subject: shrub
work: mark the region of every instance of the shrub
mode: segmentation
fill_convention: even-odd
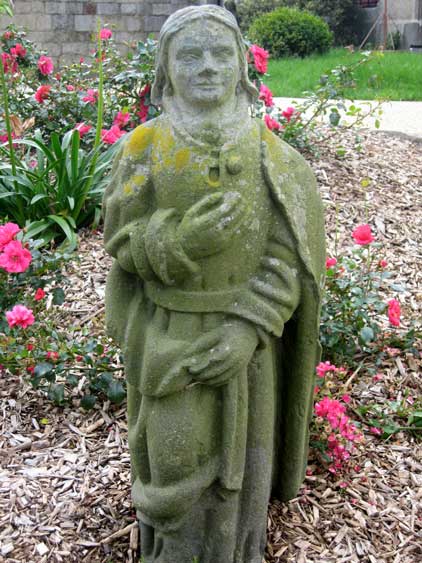
[[[282,0],[243,0],[235,3],[234,11],[240,28],[244,34],[246,33],[255,19],[262,15],[273,11],[278,8],[286,5],[286,2]]]
[[[343,45],[357,41],[355,29],[357,30],[359,13],[355,0],[294,0],[294,3],[298,8],[307,10],[312,13],[319,16],[325,20],[334,34],[334,40],[336,44]]]
[[[403,287],[391,281],[392,275],[386,268],[387,264],[379,252],[381,245],[376,243],[368,223],[357,227],[352,233],[355,246],[346,254],[327,258],[326,265],[327,270],[324,299],[321,314],[321,327],[320,338],[325,357],[336,362],[346,362],[350,365],[354,364],[357,353],[369,354],[383,348],[399,329],[401,309],[398,299],[388,297],[388,293],[404,291]],[[411,336],[409,332],[403,340]],[[390,326],[387,330],[387,318]],[[367,180],[361,185],[366,186]]]
[[[273,12],[260,16],[251,26],[249,32],[250,38],[261,45],[270,52],[273,57],[278,58],[297,55],[303,57],[316,52],[323,53],[329,50],[333,40],[333,36],[325,22],[320,18],[309,13],[289,8],[279,8]]]
[[[61,405],[74,399],[85,409],[93,408],[97,397],[109,399],[112,403],[120,403],[125,397],[124,381],[116,376],[121,370],[118,350],[109,344],[108,339],[93,338],[88,327],[66,326],[65,330],[59,330],[56,325],[54,305],[62,305],[65,297],[63,286],[70,281],[60,267],[70,256],[40,249],[42,241],[32,239],[14,223],[0,224],[0,342],[0,375],[6,370],[15,375],[27,375],[32,386],[46,393],[54,403]]]
[[[342,45],[358,41],[356,30],[359,28],[359,12],[355,0],[240,0],[236,2],[231,1],[232,6],[228,6],[236,15],[241,30],[246,33],[255,19],[264,14],[281,7],[290,7],[308,11],[322,18],[326,21],[334,35],[336,44]]]

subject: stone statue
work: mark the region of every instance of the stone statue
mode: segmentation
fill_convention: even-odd
[[[123,349],[128,389],[128,423],[132,470],[132,496],[140,524],[142,557],[148,563],[261,563],[264,554],[268,501],[271,493],[282,499],[294,498],[304,477],[308,442],[308,424],[312,406],[314,368],[319,356],[318,330],[320,293],[325,259],[322,209],[310,168],[298,153],[267,130],[262,121],[250,118],[249,105],[258,92],[248,79],[245,49],[235,19],[228,11],[216,5],[184,8],[169,17],[161,30],[152,99],[164,112],[157,118],[138,127],[126,139],[116,161],[104,199],[105,246],[115,260],[107,280],[106,313],[108,329]]]

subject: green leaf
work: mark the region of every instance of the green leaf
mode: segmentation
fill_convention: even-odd
[[[408,426],[413,425],[419,428],[421,427],[422,429],[422,411],[414,411],[410,416],[408,420]]]
[[[107,391],[107,396],[110,400],[112,403],[119,404],[124,400],[126,396],[126,392],[122,385],[119,381],[115,380],[111,382]]]
[[[63,384],[55,384],[50,387],[48,394],[50,399],[57,405],[61,405],[64,403],[65,395],[64,397],[65,389],[65,388]]]
[[[362,341],[366,344],[373,340],[374,338],[374,332],[372,328],[368,326],[361,328],[360,335],[360,337]]]
[[[35,204],[38,201],[50,197],[46,194],[37,194],[31,199],[30,204],[31,205]]]
[[[62,305],[65,299],[65,294],[62,288],[58,287],[59,288],[54,288],[53,293],[53,304],[58,305]]]
[[[53,365],[47,362],[43,362],[36,365],[34,371],[34,376],[39,378],[44,377],[52,372],[52,371],[54,367]]]
[[[81,400],[80,404],[83,409],[88,410],[92,409],[94,406],[96,402],[96,398],[95,396],[91,394],[87,394],[82,397]]]
[[[333,126],[338,126],[341,117],[338,111],[331,111],[329,118],[330,124]]]
[[[393,435],[399,431],[400,430],[400,426],[394,423],[390,423],[392,424],[387,424],[383,426],[381,428],[383,432],[382,437],[383,438],[387,438]]]
[[[57,215],[48,215],[49,220],[50,219],[59,225],[63,231],[66,236],[66,238],[72,243],[76,242],[75,241],[75,234],[74,232],[69,225],[68,221],[62,217]]]

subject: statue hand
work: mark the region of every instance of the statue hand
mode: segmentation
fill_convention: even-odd
[[[184,251],[193,260],[220,252],[229,244],[236,230],[245,218],[246,204],[238,192],[230,192],[224,193],[216,192],[204,197],[186,212],[178,228],[178,237]]]
[[[254,353],[258,343],[258,337],[255,327],[247,321],[236,319],[202,335],[194,344],[189,352],[189,371],[196,381],[207,385],[216,386],[224,385],[233,377],[239,374],[249,363]]]

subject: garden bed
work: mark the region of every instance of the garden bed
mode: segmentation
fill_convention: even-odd
[[[3,373],[0,378],[0,452],[0,560],[8,563],[81,562],[115,563],[137,561],[139,535],[130,498],[130,471],[125,408],[103,403],[87,414],[75,404],[64,408],[54,407],[22,378]],[[361,468],[344,476],[332,477],[321,465],[315,452],[311,455],[308,475],[299,496],[289,503],[273,502],[269,513],[268,562],[333,563],[363,561],[373,563],[414,563],[422,558],[420,535],[422,531],[420,487],[422,483],[421,447],[413,433],[398,432],[385,442],[365,431],[365,447],[354,461]],[[350,233],[362,221],[373,225],[377,241],[383,244],[379,258],[386,260],[399,281],[407,287],[401,295],[404,327],[421,315],[420,237],[422,228],[418,204],[421,199],[422,145],[378,133],[362,132],[357,140],[355,132],[347,131],[342,136],[340,154],[338,137],[321,148],[321,157],[312,162],[326,207],[329,252],[333,253],[337,215],[339,248],[351,242]],[[104,283],[111,259],[104,254],[101,232],[84,232],[80,240],[79,259],[66,266],[71,283],[66,293],[66,300],[58,314],[58,321],[62,327],[78,324],[88,328],[92,334],[101,335],[104,329]],[[348,378],[344,389],[351,397],[351,408],[373,401],[381,403],[393,398],[420,396],[420,359],[409,353],[392,351],[382,364],[382,377],[376,381],[362,368]]]

